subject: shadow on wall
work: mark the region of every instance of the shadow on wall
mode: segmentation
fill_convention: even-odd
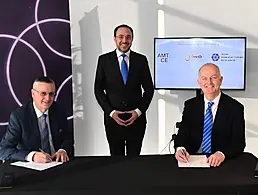
[[[73,61],[73,65],[74,69],[73,74],[76,76],[74,86],[76,90],[74,97],[75,119],[74,117],[75,129],[75,151],[76,155],[89,155],[104,154],[100,152],[103,147],[100,143],[105,143],[105,137],[103,125],[103,122],[98,120],[103,118],[103,114],[97,104],[94,94],[93,86],[94,86],[95,73],[98,55],[102,53],[102,46],[100,32],[100,25],[99,20],[98,7],[96,7],[87,13],[86,12],[84,17],[79,21],[81,38],[81,49],[79,54],[80,58],[79,62]]]

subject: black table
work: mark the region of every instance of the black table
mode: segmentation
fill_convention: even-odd
[[[55,167],[41,172],[19,167],[10,166],[7,162],[0,166],[0,172],[15,172],[16,178],[13,189],[0,190],[0,195],[9,194],[22,194],[26,195],[35,194],[51,194],[74,195],[78,194],[97,195],[109,194],[118,195],[149,195],[164,194],[187,195],[196,194],[200,195],[204,194],[209,195],[217,194],[222,195],[249,195],[254,194],[258,195],[258,178],[254,178],[254,171],[257,161],[256,157],[249,153],[246,153],[236,158],[227,161],[219,167],[215,168],[178,168],[174,156],[170,155],[149,155],[131,158],[127,157],[76,157],[64,165]]]

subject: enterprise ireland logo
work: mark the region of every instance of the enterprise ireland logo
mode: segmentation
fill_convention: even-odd
[[[191,54],[187,54],[185,55],[185,59],[186,61],[195,60],[202,59],[202,55],[200,54],[195,54],[189,55]]]
[[[188,61],[191,59],[191,56],[188,54],[185,55],[185,60]]]
[[[220,58],[219,54],[215,53],[214,53],[211,58],[212,58],[213,61],[218,61]]]

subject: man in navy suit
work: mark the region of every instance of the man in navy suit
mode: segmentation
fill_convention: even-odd
[[[113,51],[99,56],[95,79],[94,90],[96,98],[104,113],[104,121],[107,139],[108,141],[111,155],[127,155],[132,156],[139,155],[141,150],[142,142],[145,133],[146,125],[146,112],[153,97],[154,89],[147,58],[143,55],[130,50],[133,39],[133,29],[127,25],[123,24],[118,26],[114,29],[114,38],[117,48]]]
[[[221,76],[219,68],[215,64],[207,63],[200,68],[198,82],[204,94],[204,95],[187,100],[185,103],[181,124],[175,140],[175,147],[176,151],[175,156],[177,160],[185,162],[188,158],[189,154],[204,153],[208,145],[210,146],[210,155],[207,160],[210,165],[215,167],[220,165],[225,159],[231,158],[243,153],[245,146],[245,129],[244,110],[244,106],[236,100],[221,92],[220,87],[222,83],[223,77]],[[207,133],[205,129],[209,128],[209,124],[205,122],[205,115],[207,119],[209,114],[206,114],[208,106],[208,102],[213,102],[211,105],[211,134]]]
[[[48,77],[40,77],[34,81],[31,91],[33,101],[17,109],[11,113],[7,130],[0,144],[0,160],[11,160],[32,161],[42,163],[46,163],[53,160],[65,162],[70,161],[68,156],[72,154],[74,141],[73,138],[73,132],[68,130],[66,114],[64,109],[54,101],[55,91],[55,84],[53,80]]]

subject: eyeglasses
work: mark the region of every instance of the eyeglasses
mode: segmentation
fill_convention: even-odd
[[[133,38],[129,35],[127,36],[121,35],[115,37],[119,38],[117,39],[123,40],[125,38],[127,40],[131,40]]]
[[[36,91],[40,96],[44,97],[48,95],[51,97],[54,97],[56,95],[55,92],[48,92],[50,93],[46,92],[42,92],[35,89],[32,90]]]
[[[200,81],[205,82],[213,81],[212,82],[219,80],[221,78],[214,76],[213,76],[209,78],[205,77],[200,78]]]

